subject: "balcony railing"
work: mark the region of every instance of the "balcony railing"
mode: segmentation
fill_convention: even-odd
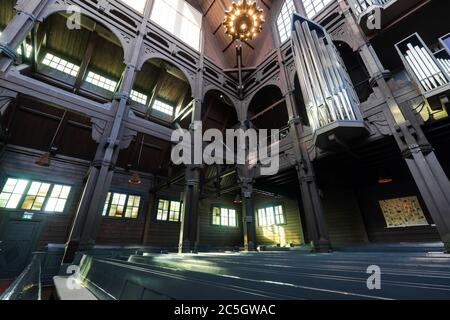
[[[435,56],[417,33],[416,33],[396,44],[396,48],[405,67],[412,79],[417,85],[424,96],[428,98],[438,95],[450,89],[450,75],[448,71],[450,60],[448,53],[444,50],[438,51]]]

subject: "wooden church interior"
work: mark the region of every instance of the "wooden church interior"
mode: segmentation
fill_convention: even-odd
[[[38,283],[48,290],[42,292],[59,299],[307,299],[378,298],[362,286],[351,287],[353,282],[365,284],[365,268],[372,264],[396,264],[398,284],[388,286],[382,294],[389,298],[445,297],[450,285],[444,274],[450,260],[446,253],[430,255],[421,272],[436,270],[436,277],[422,282],[414,277],[420,273],[406,263],[428,252],[450,251],[450,121],[448,115],[450,84],[450,32],[446,18],[450,4],[442,0],[257,0],[256,5],[265,12],[262,31],[251,39],[233,41],[223,30],[224,13],[232,4],[231,0],[70,1],[82,11],[78,22],[75,9],[64,2],[51,0],[2,0],[0,4],[0,173],[0,293],[7,292],[2,298],[33,299],[41,294]],[[171,132],[176,129],[192,130],[194,121],[201,121],[203,133],[209,129],[278,129],[280,133],[280,170],[276,175],[264,176],[245,165],[175,165],[171,160]],[[305,76],[299,64],[303,58],[309,71],[302,34],[309,27],[328,48],[334,48],[338,58],[333,64],[345,66],[348,93],[353,91],[355,120],[341,119],[315,127],[307,87],[315,75]],[[67,290],[62,284],[71,273],[60,273],[73,264],[80,267],[84,285],[80,290]],[[381,25],[378,31],[367,28],[372,8],[380,9]],[[167,11],[181,21],[170,26]],[[420,290],[395,290],[416,283]],[[417,63],[421,58],[431,64],[424,68]],[[410,42],[419,47],[418,54],[408,46]],[[198,292],[191,294],[194,283]]]

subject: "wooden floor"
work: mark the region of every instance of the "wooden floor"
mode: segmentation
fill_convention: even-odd
[[[228,254],[166,255],[132,256],[128,262],[122,262],[130,267],[143,268],[150,274],[171,278],[176,277],[182,281],[196,283],[229,290],[229,299],[239,298],[258,299],[403,299],[450,299],[450,256],[439,253],[423,253],[337,252],[329,254],[309,254],[297,252],[264,252],[262,253],[232,253]],[[367,268],[372,265],[381,267],[381,290],[368,290],[367,285]],[[188,295],[181,291],[176,299],[196,299],[196,292],[193,290]],[[210,299],[215,299],[215,290],[207,294]]]

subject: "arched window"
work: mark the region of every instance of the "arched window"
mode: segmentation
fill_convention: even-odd
[[[312,18],[318,14],[323,8],[333,0],[303,0],[304,7],[308,18]]]
[[[277,28],[279,36],[281,43],[283,43],[289,39],[291,34],[291,26],[292,16],[296,11],[295,5],[294,4],[294,0],[286,0],[284,3],[277,19]]]

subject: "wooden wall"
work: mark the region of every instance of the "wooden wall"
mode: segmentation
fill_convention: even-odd
[[[216,197],[211,197],[207,199],[203,199],[200,201],[199,212],[199,243],[201,247],[215,247],[219,248],[232,247],[243,247],[242,210],[240,205],[233,204],[234,197],[224,195],[220,198]],[[216,205],[223,205],[227,207],[235,208],[237,211],[238,228],[228,227],[216,226],[212,224],[212,212],[211,208]]]
[[[175,222],[165,222],[156,220],[158,199],[163,198],[163,199],[180,201],[182,189],[178,187],[173,187],[169,190],[164,190],[157,194],[148,206],[147,210],[148,214],[147,218],[148,228],[147,234],[144,235],[145,239],[144,245],[150,246],[174,248],[178,248],[181,223]]]
[[[361,209],[363,213],[370,242],[429,242],[440,241],[440,238],[435,227],[432,226],[433,222],[415,184],[411,177],[405,177],[401,180],[395,179],[393,183],[385,185],[380,185],[376,184],[361,186],[357,191]],[[383,214],[379,204],[379,200],[386,200],[406,197],[417,196],[430,226],[420,227],[394,228],[387,228]]]
[[[330,239],[332,246],[368,242],[368,239],[357,199],[353,187],[344,185],[339,186],[331,186],[323,190],[323,203],[326,223]]]
[[[300,214],[299,205],[297,199],[290,199],[283,197],[279,199],[275,199],[270,197],[259,195],[255,195],[255,210],[273,204],[281,204],[284,209],[286,221],[286,224],[281,226],[259,227],[257,223],[256,227],[257,245],[275,245],[279,244],[283,246],[291,244],[299,245],[304,243],[303,229]]]
[[[77,204],[82,192],[83,180],[90,163],[81,161],[75,162],[68,158],[63,157],[59,157],[51,162],[51,166],[47,168],[38,166],[34,163],[41,153],[33,151],[29,149],[20,148],[13,151],[9,148],[2,158],[1,167],[1,185],[3,186],[8,177],[17,177],[34,180],[72,185],[72,189],[68,208],[64,214],[53,215],[47,214],[42,216],[43,230],[38,241],[37,250],[41,250],[49,243],[65,243],[69,233],[71,224],[77,208]],[[0,220],[7,219],[11,211],[7,210],[0,210]]]
[[[118,245],[138,245],[142,244],[142,240],[148,208],[148,191],[153,183],[150,177],[144,177],[141,175],[142,184],[138,186],[133,186],[128,183],[130,177],[128,173],[116,172],[113,179],[111,189],[112,192],[122,193],[141,196],[141,201],[138,219],[129,219],[104,217],[102,221],[100,231],[97,237],[97,244]]]

